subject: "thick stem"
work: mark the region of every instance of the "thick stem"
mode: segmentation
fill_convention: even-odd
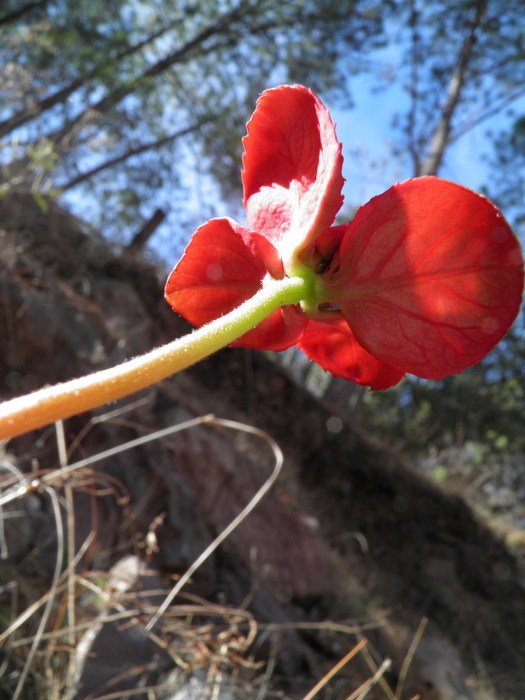
[[[10,400],[0,404],[0,439],[10,438],[120,398],[147,387],[194,364],[236,340],[254,327],[281,306],[298,303],[311,294],[311,282],[298,277],[269,282],[250,299],[236,309],[183,337],[115,367],[107,369],[57,385],[36,391],[28,395]]]

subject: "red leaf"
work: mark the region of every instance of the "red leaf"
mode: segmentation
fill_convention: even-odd
[[[301,250],[331,225],[342,204],[341,192],[343,184],[341,146],[337,140],[328,111],[314,93],[302,86],[280,86],[266,91],[261,95],[254,113],[247,126],[247,135],[244,139],[243,175],[244,199],[250,228],[266,236],[279,250],[286,260],[289,253]]]
[[[258,234],[251,232],[229,219],[211,219],[194,233],[181,259],[170,275],[166,284],[165,297],[174,310],[195,326],[200,326],[229,312],[254,295],[261,287],[269,268],[276,278],[283,276],[282,264],[271,243]],[[287,306],[274,312],[254,329],[237,340],[234,344],[240,347],[260,348],[277,351],[286,349],[295,343],[307,319],[294,307]]]
[[[332,374],[378,390],[388,388],[398,383],[404,377],[404,372],[376,358],[364,349],[357,341],[344,320],[334,320],[327,322],[320,322],[310,320],[297,345],[306,355]]]
[[[518,313],[523,289],[523,262],[518,241],[497,208],[485,198],[459,185],[432,177],[424,177],[398,184],[362,207],[349,225],[341,247],[339,273],[326,281],[359,342],[376,357],[421,377],[436,379],[461,371],[482,359],[504,336]]]
[[[243,234],[248,237],[249,232],[230,219],[211,219],[200,227],[193,235],[181,259],[168,278],[165,289],[165,296],[171,307],[194,325],[200,326],[230,311],[255,294],[261,288],[261,282],[267,271],[263,260],[246,245],[243,239]]]

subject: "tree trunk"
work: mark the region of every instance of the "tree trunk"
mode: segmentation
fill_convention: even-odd
[[[455,70],[450,80],[444,106],[439,120],[432,137],[428,154],[417,175],[436,175],[440,168],[449,139],[452,121],[456,108],[459,102],[476,39],[476,35],[486,10],[488,0],[478,0],[475,16],[471,24],[460,52]]]

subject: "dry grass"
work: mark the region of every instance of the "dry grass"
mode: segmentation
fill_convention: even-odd
[[[115,675],[94,694],[83,695],[84,700],[107,700],[126,697],[176,698],[177,689],[194,684],[198,698],[287,698],[273,675],[280,656],[276,645],[263,661],[256,659],[262,640],[274,631],[296,628],[342,637],[348,650],[304,695],[304,699],[344,697],[332,689],[332,681],[360,657],[359,669],[352,674],[354,690],[344,696],[348,700],[363,700],[367,697],[401,700],[404,680],[423,627],[409,650],[397,688],[392,688],[384,678],[391,661],[379,658],[365,638],[366,624],[325,621],[293,625],[260,625],[247,609],[214,604],[182,590],[192,576],[258,504],[278,478],[284,458],[278,445],[263,430],[208,415],[141,437],[72,464],[68,463],[68,452],[61,425],[56,425],[58,468],[47,472],[20,473],[3,452],[2,473],[0,552],[4,562],[0,603],[2,607],[0,697],[29,700],[74,700],[98,638],[105,626],[116,625],[119,631],[128,631],[156,649],[147,663],[138,664]],[[141,589],[141,582],[156,572],[141,567],[156,547],[155,532],[163,516],[152,523],[142,542],[142,557],[123,557],[107,572],[80,566],[97,536],[93,530],[75,551],[75,523],[74,492],[96,484],[99,493],[117,487],[93,469],[95,464],[118,453],[202,424],[248,433],[266,441],[274,456],[274,470],[249,503],[198,557],[172,588]],[[37,571],[29,577],[9,564],[9,546],[3,531],[8,519],[26,517],[18,505],[33,494],[49,500],[56,538],[54,549],[55,558],[51,580]],[[120,417],[114,411],[103,419],[109,420]],[[129,690],[117,689],[123,681]],[[117,494],[121,502],[126,501],[122,493]]]

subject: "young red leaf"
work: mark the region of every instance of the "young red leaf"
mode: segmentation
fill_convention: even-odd
[[[244,201],[250,228],[262,234],[272,241],[286,261],[292,253],[299,252],[308,245],[332,223],[342,204],[341,190],[343,185],[341,145],[337,140],[334,126],[327,110],[317,96],[305,87],[297,85],[280,87],[265,91],[259,99],[254,113],[247,126],[247,135],[244,139],[243,173]]]

